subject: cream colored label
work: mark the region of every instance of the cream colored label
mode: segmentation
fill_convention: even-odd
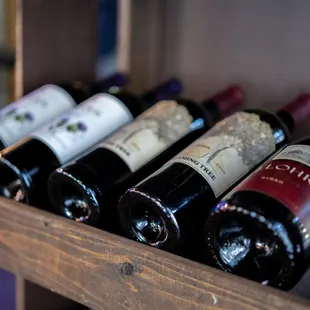
[[[95,95],[73,109],[49,123],[30,135],[32,137],[38,139],[47,145],[54,153],[57,157],[60,163],[63,164],[85,152],[92,146],[96,144],[120,127],[124,125],[132,120],[132,116],[126,105],[114,96],[109,94],[101,93]]]
[[[271,160],[274,160],[279,159],[290,160],[298,162],[310,167],[310,146],[306,145],[299,145],[295,144],[297,145],[292,145],[288,146],[284,149],[276,156]]]
[[[124,160],[132,172],[137,170],[157,155],[166,149],[189,132],[192,121],[192,117],[184,106],[179,105],[176,101],[161,101],[138,117],[134,122],[124,127],[108,139],[98,146],[104,148],[111,150]]]
[[[238,112],[218,123],[210,130],[175,157],[169,162],[179,162],[188,165],[197,171],[206,179],[213,190],[216,197],[220,195],[243,176],[273,152],[276,148],[272,129],[268,123],[261,121],[258,115],[253,113]]]
[[[63,89],[55,85],[46,85],[28,94],[0,110],[0,138],[2,143],[6,146],[10,145],[25,137],[32,132],[76,105],[72,97]]]

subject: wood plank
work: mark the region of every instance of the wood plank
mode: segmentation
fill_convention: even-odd
[[[130,72],[130,65],[131,47],[132,33],[131,29],[132,19],[131,21],[132,14],[131,10],[132,4],[132,0],[119,0],[117,6],[117,51],[116,49],[117,57],[117,67],[120,72]]]
[[[164,22],[166,0],[159,0],[155,1],[151,0],[136,1],[132,0],[130,1],[124,0],[119,2],[119,16],[125,18],[124,20],[119,20],[118,45],[118,65],[120,69],[129,69],[131,77],[131,89],[137,93],[145,91],[160,82],[171,77],[170,74],[163,74],[164,68],[162,67],[165,57],[166,50],[164,44],[165,34],[166,30]],[[129,27],[129,31],[125,29]],[[125,47],[125,50],[120,49]]]
[[[20,275],[16,275],[16,286],[15,291],[16,297],[15,295],[16,301],[16,310],[25,310],[25,282],[26,282]]]
[[[310,302],[277,290],[261,286],[253,282],[232,276],[211,268],[176,256],[97,229],[79,224],[34,208],[0,198],[0,267],[18,274],[31,281],[94,309],[229,309],[233,310],[252,309],[309,309]]]
[[[15,16],[12,17],[15,19],[15,34],[13,38],[15,47],[15,66],[14,75],[12,75],[13,90],[14,90],[12,96],[12,100],[19,98],[23,95],[24,90],[23,67],[24,62],[23,61],[23,19],[22,8],[23,0],[15,0]]]

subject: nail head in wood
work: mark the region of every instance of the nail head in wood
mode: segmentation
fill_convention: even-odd
[[[132,274],[134,270],[134,266],[130,263],[126,262],[127,263],[123,263],[121,267],[121,273],[125,275],[130,275]]]

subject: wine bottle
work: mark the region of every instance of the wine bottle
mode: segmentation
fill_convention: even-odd
[[[310,96],[302,95],[275,114],[259,110],[248,110],[237,112],[223,120],[185,149],[152,175],[137,185],[127,190],[120,200],[119,207],[119,218],[124,231],[128,236],[150,245],[170,251],[179,251],[181,244],[196,230],[203,226],[203,220],[222,194],[265,159],[278,149],[286,145],[289,139],[289,131],[293,130],[295,126],[310,115]]]
[[[286,147],[260,167],[230,192],[225,197],[216,207],[211,210],[206,223],[205,237],[207,257],[220,268],[226,271],[241,275],[266,285],[270,285],[286,290],[292,288],[301,278],[309,266],[310,241],[309,237],[310,227],[310,215],[309,211],[310,195],[310,136]]]
[[[94,94],[105,92],[114,93],[119,92],[121,88],[125,87],[129,82],[129,76],[123,73],[116,73],[112,75],[111,75],[103,80],[96,81],[96,82],[90,85],[90,87],[89,91],[91,95],[96,95]]]
[[[62,84],[56,85],[45,85],[31,92],[14,102],[8,105],[0,110],[0,149],[7,147],[25,137],[32,132],[63,113],[84,101],[96,93],[101,91],[109,91],[113,86],[118,88],[124,86],[128,80],[128,76],[118,73],[104,80],[97,82],[92,86],[79,82],[75,82],[69,85]]]
[[[110,223],[110,227],[115,229],[112,217],[117,220],[117,201],[128,183],[137,179],[141,180],[154,171],[168,160],[201,135],[223,116],[226,116],[242,104],[244,95],[242,89],[236,86],[232,86],[205,101],[200,105],[190,100],[178,99],[167,101],[161,101],[138,117],[135,121],[118,131],[108,139],[99,144],[88,154],[72,163],[58,169],[50,176],[48,184],[49,197],[56,212],[74,220],[96,226],[103,217]],[[111,216],[114,208],[115,217]]]
[[[0,157],[0,194],[6,197],[37,206],[43,208],[47,203],[47,180],[50,173],[60,166],[86,151],[92,146],[120,127],[124,125],[140,114],[143,109],[143,102],[136,96],[128,92],[121,91],[115,94],[104,93],[100,93],[92,97],[73,109],[32,133],[26,138],[3,150]],[[176,81],[173,79],[166,82],[165,87],[169,89],[169,85],[174,85]],[[177,91],[181,91],[181,83],[180,87]],[[174,96],[175,92],[169,95]]]

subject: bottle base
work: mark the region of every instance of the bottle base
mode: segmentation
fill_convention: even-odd
[[[48,182],[48,195],[55,212],[65,217],[73,220],[77,222],[88,224],[92,226],[97,226],[99,221],[99,204],[96,198],[95,189],[85,183],[85,178],[81,178],[75,173],[72,174],[66,170],[59,168],[50,175]]]
[[[14,165],[9,161],[3,157],[0,157],[0,176],[1,174],[0,183],[0,195],[3,197],[24,203],[29,203],[30,182],[22,172]]]
[[[161,201],[135,188],[130,188],[121,198],[119,204],[119,219],[124,232],[131,238],[154,247],[170,251],[174,251],[174,249],[178,247],[181,239],[181,233],[177,222],[172,212],[167,208],[164,205]]]

